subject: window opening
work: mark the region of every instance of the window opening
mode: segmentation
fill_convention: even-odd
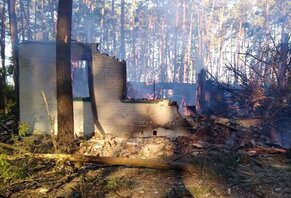
[[[71,61],[72,64],[71,69],[72,84],[73,94],[73,98],[76,99],[83,99],[90,98],[89,92],[88,67],[88,61],[84,60],[77,60],[75,61]]]

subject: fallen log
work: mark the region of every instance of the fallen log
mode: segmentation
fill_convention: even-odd
[[[254,147],[256,148],[249,149],[246,151],[248,155],[253,156],[259,155],[262,154],[285,154],[289,151],[286,149],[280,148],[276,148],[260,147]]]
[[[262,125],[262,121],[259,119],[231,119],[219,117],[213,115],[209,117],[211,118],[210,119],[214,121],[215,123],[229,127],[237,125],[237,126],[248,129],[252,127],[260,127]]]
[[[33,154],[29,153],[24,155],[36,159],[43,160],[66,161],[76,162],[89,163],[95,163],[104,165],[108,165],[117,166],[115,165],[124,166],[131,166],[143,168],[150,168],[164,170],[168,170],[172,169],[175,170],[179,170],[198,173],[201,169],[200,165],[170,162],[159,160],[146,159],[134,158],[109,157],[86,156],[81,155],[59,154]]]
[[[13,150],[17,151],[21,153],[30,153],[28,151],[22,148],[8,144],[7,144],[0,142],[0,147],[2,147],[9,150]]]
[[[66,154],[40,154],[27,152],[27,151],[18,147],[9,145],[4,143],[0,143],[1,147],[11,150],[20,151],[21,154],[14,156],[7,156],[6,160],[14,160],[22,158],[28,157],[39,160],[67,161],[75,162],[88,163],[95,163],[103,165],[108,165],[117,166],[115,165],[124,166],[131,166],[143,168],[150,168],[164,170],[171,170],[169,169],[186,171],[191,173],[195,172],[197,173],[202,168],[198,165],[192,164],[185,164],[173,162],[169,162],[160,160],[145,159],[135,158],[107,157],[87,156],[82,155]]]

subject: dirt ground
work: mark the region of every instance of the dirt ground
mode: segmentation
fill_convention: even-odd
[[[121,166],[103,166],[95,164],[86,164],[38,161],[24,159],[24,161],[15,163],[21,164],[26,167],[26,176],[21,178],[2,183],[0,189],[0,197],[74,197],[121,198],[119,197],[136,198],[142,197],[149,198],[186,198],[191,197],[200,198],[213,197],[254,198],[258,197],[281,198],[289,198],[291,194],[291,160],[287,158],[284,154],[263,154],[255,156],[246,156],[237,152],[233,152],[223,149],[212,149],[196,148],[189,152],[183,155],[172,156],[162,158],[165,160],[175,159],[182,163],[195,164],[200,166],[197,170],[180,171],[174,170],[161,170]]]

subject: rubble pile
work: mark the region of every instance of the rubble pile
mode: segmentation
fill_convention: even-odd
[[[85,142],[81,143],[78,153],[79,154],[87,156],[114,157],[124,157],[133,158],[152,159],[157,158],[162,159],[167,159],[171,157],[187,153],[193,151],[201,149],[209,148],[212,144],[208,143],[197,138],[197,135],[182,136],[174,137],[158,136],[139,138],[131,138],[127,139],[110,135],[106,135],[104,138],[94,137],[89,140]]]
[[[290,150],[290,145],[283,144],[271,135],[267,135],[266,131],[271,131],[271,134],[280,134],[268,126],[265,130],[260,124],[254,124],[254,122],[258,120],[251,119],[241,120],[233,120],[218,118],[201,120],[193,125],[192,126],[196,133],[185,136],[170,137],[164,136],[159,136],[132,138],[125,138],[113,136],[108,134],[104,137],[95,136],[80,145],[79,154],[87,156],[114,157],[122,157],[133,158],[152,159],[156,158],[169,159],[173,157],[186,154],[190,154],[194,152],[202,152],[201,149],[206,150],[213,149],[223,151],[245,153],[248,155],[255,155],[265,153],[286,153],[288,148]]]
[[[86,155],[94,156],[111,157],[117,157],[140,158],[147,159],[154,158],[160,158],[174,155],[175,147],[175,143],[174,145],[173,140],[168,137],[156,137],[140,138],[128,139],[119,137],[115,137],[111,135],[106,135],[104,138],[96,137],[91,138],[90,140],[83,143],[80,146],[79,154]]]

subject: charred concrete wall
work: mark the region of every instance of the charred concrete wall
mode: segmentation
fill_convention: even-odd
[[[49,44],[44,47],[42,44],[19,44],[19,60],[20,68],[19,66],[20,80],[19,78],[20,86],[19,84],[20,92],[20,117],[21,121],[28,123],[31,128],[37,133],[49,132],[50,127],[43,97],[42,92],[45,94],[48,104],[49,111],[53,118],[56,118],[56,80],[55,57],[55,46]]]
[[[56,56],[55,42],[27,42],[19,45],[19,52],[20,74],[19,78],[20,84],[20,120],[27,123],[33,131],[33,133],[41,134],[50,132],[51,126],[49,122],[48,115],[42,93],[43,92],[47,100],[49,112],[54,122],[54,130],[57,131],[57,111],[56,88],[56,68],[55,64]],[[84,132],[88,134],[94,132],[94,124],[92,115],[90,102],[74,101],[74,119],[75,131],[77,135],[82,135]],[[72,55],[77,56],[82,51],[77,44],[73,45],[73,50]],[[86,59],[86,57],[78,57],[81,59]]]
[[[126,67],[125,62],[121,62],[100,53],[93,52],[93,82],[95,97],[90,99],[96,101],[98,118],[103,130],[107,133],[122,136],[138,136],[140,135],[149,136],[153,134],[175,136],[190,132],[184,122],[178,113],[176,106],[171,106],[167,100],[159,101],[145,101],[138,103],[135,101],[126,101],[122,99],[125,97],[126,83]],[[50,129],[47,112],[41,91],[43,91],[47,100],[50,113],[54,120],[55,131],[57,131],[56,71],[55,66],[55,43],[24,43],[19,46],[20,72],[20,120],[29,124],[34,133],[48,133]],[[78,135],[89,135],[98,130],[94,125],[92,111],[90,102],[80,101],[74,101],[74,110],[75,132]]]
[[[169,105],[169,100],[153,101],[142,101],[142,102],[127,100],[123,100],[126,95],[125,91],[126,89],[126,66],[125,62],[120,62],[103,54],[95,53],[93,55],[93,70],[95,95],[95,99],[97,106],[97,110],[99,121],[105,132],[117,135],[123,134],[121,135],[136,136],[140,135],[149,136],[154,134],[152,133],[157,133],[157,135],[170,135],[168,136],[180,135],[189,132],[184,121],[180,116],[175,105]]]

